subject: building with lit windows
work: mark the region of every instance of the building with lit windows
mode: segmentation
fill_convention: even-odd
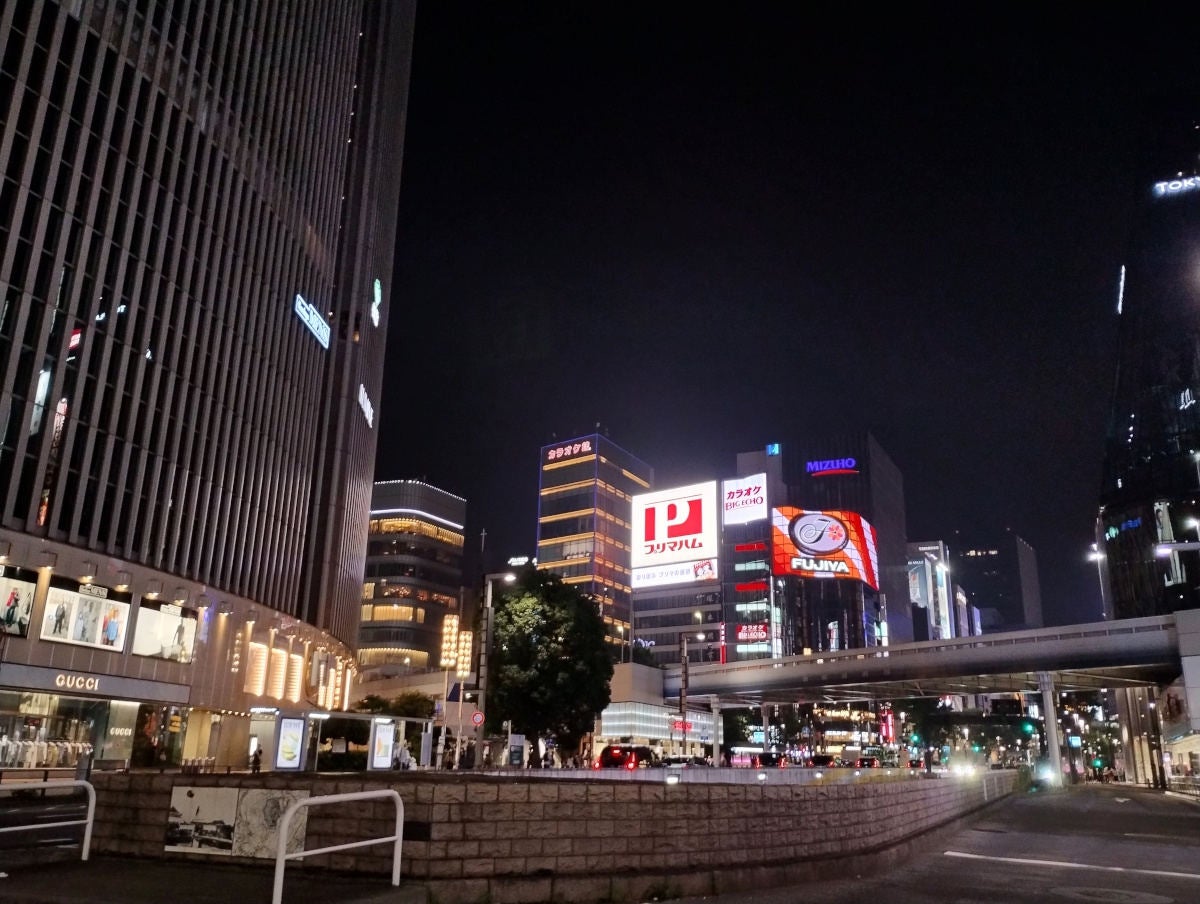
[[[1200,606],[1200,554],[1195,545],[1200,538],[1200,287],[1197,277],[1196,237],[1200,230],[1200,119],[1179,117],[1165,135],[1153,137],[1160,142],[1154,166],[1137,178],[1138,213],[1127,254],[1120,272],[1118,355],[1095,538],[1108,617],[1124,618],[1157,615]]]
[[[86,746],[100,759],[163,767],[196,757],[241,767],[258,746],[269,768],[301,768],[305,711],[343,707],[353,678],[386,336],[415,3],[303,0],[286,5],[187,0],[67,2],[24,0],[0,6],[0,596],[8,610],[0,656],[0,733],[12,740]]]
[[[449,614],[461,615],[462,569],[466,500],[415,479],[377,482],[373,495],[359,633],[358,660],[365,674],[368,670],[382,676],[438,668],[444,617]]]
[[[635,494],[644,492],[653,485],[653,469],[602,434],[594,434],[541,447],[539,458],[539,495],[536,549],[538,568],[559,574],[562,579],[598,601],[613,644],[630,644],[631,613],[630,558],[631,536],[630,501]]]
[[[906,567],[906,516],[902,473],[869,431],[827,436],[816,435],[738,455],[738,476],[761,473],[767,485],[770,510],[769,533],[758,524],[755,537],[748,534],[730,539],[743,543],[767,542],[774,585],[768,585],[771,620],[768,630],[775,634],[774,620],[779,619],[778,644],[772,639],[771,656],[909,642],[914,636]],[[726,621],[740,616],[736,607],[763,596],[759,589],[736,590],[726,596]],[[737,561],[752,553],[740,553],[730,549]]]
[[[977,608],[981,614],[983,627],[987,632],[1018,630],[1044,627],[1036,552],[1030,544],[1009,528],[983,539],[971,539],[964,533],[956,532],[951,548],[951,570],[955,581],[961,584],[970,606]]]

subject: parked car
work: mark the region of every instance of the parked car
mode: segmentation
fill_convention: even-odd
[[[827,754],[815,754],[808,757],[805,762],[806,768],[835,768],[839,766],[840,762],[836,756]]]
[[[660,760],[660,765],[670,768],[685,768],[706,767],[709,765],[704,758],[692,756],[673,755],[664,757]]]
[[[880,768],[881,764],[880,758],[876,756],[863,756],[856,759],[855,764],[855,769],[874,768]]]
[[[761,768],[774,767],[785,768],[788,764],[785,754],[774,752],[763,752],[756,754],[752,761],[754,768]]]
[[[593,764],[593,769],[610,768],[618,768],[633,769],[649,767],[656,764],[656,758],[650,747],[624,744],[612,744],[603,748]]]

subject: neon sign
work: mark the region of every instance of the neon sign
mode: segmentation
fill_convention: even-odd
[[[1154,192],[1157,197],[1180,194],[1193,191],[1200,190],[1200,177],[1193,176],[1191,177],[1181,177],[1173,180],[1157,182],[1154,186]]]
[[[364,386],[360,384],[358,392],[358,403],[364,415],[369,427],[373,428],[373,424],[374,412],[372,404]]]
[[[380,321],[380,314],[382,303],[382,285],[380,280],[376,278],[373,284],[373,301],[370,310],[370,317],[374,326],[378,328]]]
[[[807,461],[805,471],[813,477],[843,474],[859,474],[856,459],[852,458],[842,458],[840,459]]]
[[[316,338],[323,348],[329,348],[331,330],[329,324],[322,316],[319,311],[306,301],[301,295],[297,294],[294,300],[294,311],[309,330]]]

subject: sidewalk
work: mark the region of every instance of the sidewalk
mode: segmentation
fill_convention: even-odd
[[[9,868],[0,866],[6,877],[0,879],[0,902],[16,904],[231,904],[271,904],[274,878],[273,864],[256,867],[190,862],[94,857],[86,862],[77,860]],[[402,879],[399,888],[390,886],[390,876],[363,877],[311,870],[292,862],[286,867],[283,903],[333,900],[343,904],[427,904],[427,889],[423,884]]]

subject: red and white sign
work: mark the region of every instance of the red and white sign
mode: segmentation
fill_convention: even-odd
[[[745,524],[767,519],[769,515],[766,488],[766,473],[725,480],[722,484],[722,516],[724,525]]]
[[[739,643],[764,643],[769,642],[769,625],[766,623],[756,623],[754,624],[738,624],[736,630],[736,641]]]
[[[631,566],[635,569],[717,558],[718,552],[717,485],[714,481],[634,496],[632,500],[632,537]]]
[[[877,590],[879,570],[875,529],[857,513],[844,511],[811,511],[788,507],[772,508],[772,570],[775,575],[797,575],[809,578],[830,578],[858,580]]]
[[[693,723],[680,720],[675,720],[673,723],[673,731],[692,731],[694,727]]]
[[[477,711],[471,715],[471,721],[474,726],[479,726],[483,724],[485,717],[483,712]]]

